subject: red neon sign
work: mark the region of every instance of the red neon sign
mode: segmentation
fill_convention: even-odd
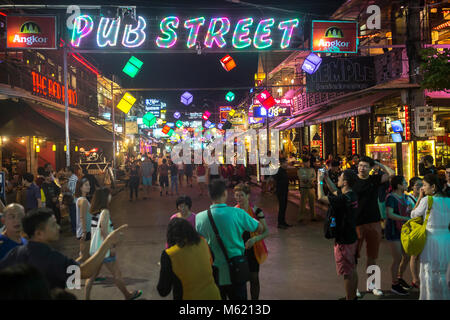
[[[58,82],[44,76],[39,73],[32,71],[33,87],[33,94],[41,96],[48,99],[56,99],[60,103],[65,103],[65,87]],[[77,106],[77,94],[75,90],[69,88],[68,95],[69,105]]]
[[[404,107],[405,111],[405,140],[407,140],[407,141],[411,139],[410,133],[409,116],[409,106],[405,105]]]

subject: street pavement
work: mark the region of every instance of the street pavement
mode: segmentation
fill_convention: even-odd
[[[343,279],[337,275],[333,253],[333,241],[323,238],[323,222],[309,222],[298,225],[298,207],[294,201],[288,203],[287,221],[294,226],[286,230],[277,228],[278,203],[275,194],[261,194],[260,187],[253,187],[251,200],[256,205],[263,209],[270,231],[269,237],[265,241],[270,255],[260,270],[261,300],[338,300],[344,297]],[[166,230],[170,216],[176,212],[175,203],[177,196],[161,196],[155,186],[150,199],[143,200],[143,191],[140,192],[138,201],[129,202],[127,190],[119,193],[114,197],[111,206],[112,222],[117,227],[125,223],[129,225],[122,242],[117,251],[117,258],[125,282],[129,290],[141,289],[144,293],[140,299],[149,300],[172,299],[172,293],[163,299],[156,290],[160,270],[159,263],[161,253],[165,246]],[[381,286],[386,295],[377,297],[370,293],[365,294],[367,276],[365,272],[366,264],[364,254],[358,263],[359,289],[363,295],[363,300],[396,299],[418,299],[418,291],[412,289],[409,296],[398,296],[390,292],[390,265],[392,261],[387,241],[383,240],[377,262],[381,269]],[[107,269],[103,266],[100,276],[107,279],[102,282],[95,283],[91,293],[91,300],[120,300],[124,297],[115,286]],[[70,257],[77,258],[79,245],[75,237],[70,234],[67,223],[63,227],[60,240],[54,247]],[[206,209],[211,203],[206,195],[201,197],[197,186],[192,187],[182,187],[180,193],[189,195],[193,202],[192,212],[199,212]],[[70,290],[80,299],[84,299],[84,280],[81,289]],[[235,205],[233,194],[229,188],[228,205]],[[408,266],[404,279],[410,284],[411,278]],[[325,214],[319,205],[320,214]]]

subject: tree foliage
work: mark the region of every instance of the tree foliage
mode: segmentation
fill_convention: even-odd
[[[421,86],[425,89],[433,91],[443,91],[441,90],[450,91],[450,49],[439,50],[435,48],[427,48],[421,50],[421,54],[422,62],[420,68],[423,75],[423,80]]]

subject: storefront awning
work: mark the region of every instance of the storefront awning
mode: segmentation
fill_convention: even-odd
[[[294,118],[278,126],[277,125],[277,129],[282,130],[286,130],[296,128],[303,127],[306,120],[315,115],[316,115],[322,111],[312,111],[301,115]]]
[[[312,124],[323,123],[337,120],[345,118],[357,116],[371,112],[371,106],[377,102],[389,96],[398,94],[398,91],[391,91],[387,92],[385,91],[383,92],[377,92],[367,96],[357,99],[342,103],[335,106],[319,115],[314,118],[310,118],[307,124]]]
[[[44,116],[30,108],[28,104],[21,100],[17,102],[9,99],[4,100],[0,100],[0,135],[16,137],[27,136],[34,136],[52,139],[64,139],[64,128],[62,128]]]
[[[281,124],[281,123],[285,122],[286,118],[280,118],[278,119],[277,119],[273,121],[271,121],[273,122],[269,124],[269,127],[272,128],[276,126]]]
[[[84,118],[77,116],[73,114],[70,114],[69,119],[69,129],[71,138],[76,139],[82,141],[97,141],[112,142],[112,135],[107,131],[101,127],[91,122],[88,118]],[[60,111],[48,108],[32,103],[30,103],[31,108],[43,116],[49,119],[55,123],[65,129],[65,113]]]

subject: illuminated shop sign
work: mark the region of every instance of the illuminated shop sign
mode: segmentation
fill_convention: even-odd
[[[312,52],[328,52],[351,53],[356,53],[358,48],[358,26],[357,22],[351,21],[330,21],[312,20]]]
[[[286,117],[291,116],[291,108],[289,107],[274,106],[268,110],[268,116],[269,118],[274,117]],[[267,111],[265,108],[261,107],[254,107],[253,110],[253,116],[256,117],[266,117],[267,115]]]
[[[33,94],[37,95],[50,100],[53,100],[64,105],[65,101],[65,86],[58,82],[37,72],[33,71],[31,72],[33,84]],[[69,105],[77,106],[77,94],[75,90],[69,88],[68,93],[68,99]]]
[[[29,16],[12,16],[8,15],[6,18],[7,30],[7,49],[56,49],[56,16],[37,16],[33,15]]]
[[[166,108],[166,103],[159,101],[161,100],[155,99],[145,99],[145,110],[150,113],[151,113],[157,117],[158,118],[162,117],[162,113],[164,113]]]
[[[70,32],[70,41],[73,47],[82,48],[111,48],[124,49],[135,48],[158,49],[195,49],[199,42],[204,49],[276,49],[281,50],[299,46],[301,39],[301,31],[300,18],[280,18],[264,17],[265,18],[217,16],[213,17],[196,16],[183,18],[175,15],[162,17],[146,17],[138,16],[136,25],[125,24],[120,18],[112,18],[93,16],[85,14],[77,17],[74,21],[74,28]]]

